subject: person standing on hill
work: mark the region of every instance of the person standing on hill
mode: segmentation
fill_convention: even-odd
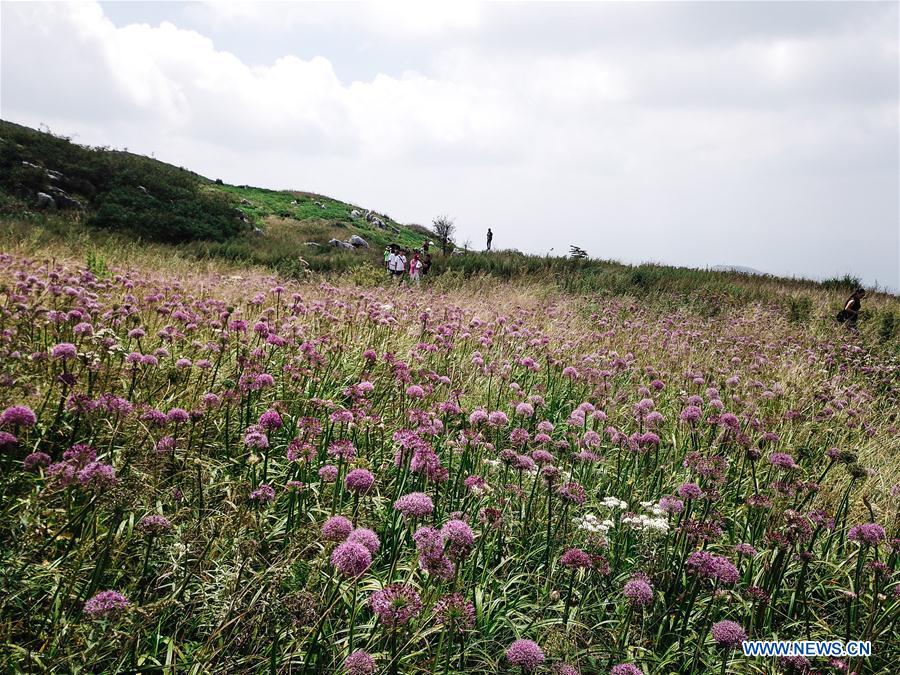
[[[426,276],[428,273],[432,264],[432,254],[426,249],[423,256],[422,265],[422,275]]]
[[[409,265],[409,278],[415,285],[420,286],[422,265],[418,252],[415,252],[413,255]]]
[[[390,270],[390,258],[392,254],[392,249],[390,246],[386,246],[384,250],[384,264],[386,269]]]
[[[486,250],[489,251],[491,250],[493,235],[492,231],[489,227],[487,231],[486,242]]]
[[[402,284],[404,275],[407,267],[407,260],[406,251],[403,249],[399,249],[396,258],[395,256],[394,271],[394,276],[396,277],[398,285]]]
[[[838,316],[839,321],[846,324],[851,330],[856,330],[861,308],[861,299],[865,297],[866,293],[865,289],[857,288],[847,300],[843,309]]]

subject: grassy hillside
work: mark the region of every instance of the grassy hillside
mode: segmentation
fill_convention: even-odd
[[[381,225],[367,221],[362,217],[368,209],[315,194],[229,185],[150,158],[123,151],[81,146],[68,139],[0,120],[0,216],[11,217],[40,213],[47,217],[86,223],[92,227],[140,236],[144,240],[169,243],[208,242],[228,243],[220,252],[235,258],[254,257],[265,263],[285,257],[285,249],[296,251],[310,241],[325,245],[330,238],[345,240],[355,233],[377,247],[393,241],[408,246],[419,246],[428,234],[403,226],[380,214]],[[39,192],[50,196],[56,204],[41,207]]]

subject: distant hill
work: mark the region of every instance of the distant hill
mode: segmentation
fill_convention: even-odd
[[[427,228],[403,226],[384,214],[376,214],[363,207],[312,193],[230,185],[145,156],[103,147],[82,147],[69,139],[0,120],[0,215],[17,215],[26,212],[52,212],[86,222],[89,226],[134,234],[146,240],[174,244],[196,241],[225,243],[249,236],[261,237],[274,236],[302,247],[308,240],[321,246],[333,239],[345,241],[355,234],[376,247],[391,242],[413,247],[434,236]]]
[[[732,272],[744,274],[759,275],[764,275],[765,273],[750,267],[735,265],[719,265],[711,267],[711,271],[724,272]]]

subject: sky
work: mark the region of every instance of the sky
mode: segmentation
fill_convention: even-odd
[[[314,191],[388,214],[400,222],[427,224],[439,214],[455,218],[459,241],[481,249],[488,226],[494,231],[494,247],[557,255],[576,244],[597,258],[703,267],[735,264],[781,275],[823,279],[848,273],[896,292],[900,282],[900,4],[872,2],[456,3],[1,3],[0,8],[0,117],[34,127],[42,124],[81,143],[129,149],[236,184]]]

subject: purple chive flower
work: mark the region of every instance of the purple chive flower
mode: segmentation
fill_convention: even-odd
[[[172,528],[171,522],[162,515],[152,514],[142,518],[137,525],[137,529],[147,536],[157,536],[166,532]]]
[[[468,524],[464,521],[459,519],[451,519],[441,527],[440,533],[446,545],[448,554],[455,560],[461,560],[468,556],[474,544],[474,535],[472,530]]]
[[[434,508],[433,503],[430,497],[424,493],[418,492],[414,492],[400,497],[394,504],[394,509],[398,511],[408,518],[416,518],[431,514]]]
[[[347,675],[374,675],[376,672],[376,663],[372,656],[362,650],[357,650],[350,654],[343,663],[343,668]]]
[[[640,607],[646,607],[653,603],[653,589],[652,585],[644,575],[636,574],[624,585],[623,594],[633,606]]]
[[[318,474],[322,481],[328,483],[332,483],[336,481],[339,473],[338,468],[333,465],[328,464],[319,469]]]
[[[489,414],[487,420],[488,424],[495,427],[504,426],[509,423],[509,419],[505,413],[501,411],[494,411]]]
[[[113,619],[121,615],[130,604],[127,598],[123,595],[116,591],[108,590],[96,594],[85,603],[84,610],[85,615],[92,619],[101,619],[108,618]]]
[[[689,405],[680,413],[680,420],[692,424],[697,422],[702,416],[702,412],[700,408],[695,405]]]
[[[257,489],[251,492],[249,499],[260,504],[271,503],[275,498],[275,492],[272,486],[267,484],[260,484]]]
[[[553,671],[554,675],[581,675],[579,670],[575,667],[569,664],[563,663],[555,665]]]
[[[885,540],[885,531],[883,527],[876,523],[869,522],[852,526],[847,537],[851,540],[870,545],[876,545]]]
[[[469,417],[469,421],[472,426],[477,426],[486,422],[487,422],[489,417],[487,412],[482,408],[478,408],[472,412]]]
[[[530,640],[524,639],[520,639],[513,642],[506,651],[506,657],[510,664],[521,668],[526,671],[531,671],[535,670],[544,662],[545,658],[543,651],[538,644]]]
[[[0,426],[32,427],[37,423],[37,418],[34,412],[29,407],[21,405],[14,405],[4,410],[0,417]]]
[[[681,485],[677,490],[678,495],[684,499],[689,500],[703,498],[703,491],[697,484],[688,482]]]
[[[684,510],[684,504],[681,500],[671,496],[666,496],[660,499],[659,504],[660,509],[669,514],[677,514]]]
[[[574,570],[580,568],[590,568],[593,562],[591,556],[583,550],[576,548],[570,548],[560,556],[559,563],[563,566]]]
[[[42,452],[36,452],[28,455],[23,461],[23,468],[27,471],[35,471],[42,467],[50,466],[51,460],[50,456]]]
[[[63,460],[78,467],[83,467],[96,460],[96,452],[91,446],[84,444],[77,444],[72,446],[63,453]]]
[[[741,543],[734,546],[734,550],[737,554],[742,555],[749,557],[753,557],[757,555],[757,550],[751,545],[747,543]]]
[[[173,408],[166,414],[166,418],[169,423],[174,423],[178,424],[187,423],[190,418],[189,413],[185,410],[181,408]]]
[[[244,438],[244,443],[248,448],[261,449],[267,449],[269,446],[269,440],[265,433],[260,428],[253,426],[246,431]]]
[[[323,538],[329,541],[340,542],[345,540],[353,530],[353,526],[350,520],[343,516],[336,515],[327,519],[323,525],[321,530]]]
[[[357,577],[361,575],[368,569],[372,562],[372,554],[368,548],[361,543],[350,541],[345,541],[335,548],[331,556],[331,562],[340,573],[347,577]]]
[[[355,447],[349,439],[342,439],[330,443],[327,450],[327,454],[331,457],[350,462],[355,459],[357,452]]]
[[[643,675],[643,671],[638,667],[629,663],[623,663],[613,666],[609,675]]]
[[[719,646],[731,649],[738,647],[741,643],[747,639],[747,635],[743,628],[736,622],[729,620],[723,620],[714,624],[711,629],[711,633],[714,640]]]
[[[273,431],[283,427],[283,422],[281,416],[275,409],[268,409],[260,416],[258,424],[259,426],[268,431]]]
[[[380,541],[376,533],[370,529],[366,528],[356,528],[347,536],[347,541],[357,543],[363,545],[372,555],[376,554],[380,547]]]
[[[64,361],[76,358],[77,352],[75,345],[68,343],[59,343],[51,348],[51,356],[55,359]]]
[[[586,499],[586,493],[583,487],[578,482],[571,482],[561,485],[557,490],[557,494],[565,501],[579,505],[584,503]]]
[[[705,551],[697,551],[689,555],[685,565],[687,569],[702,578],[710,579],[728,585],[735,583],[739,577],[738,569],[727,559]]]
[[[410,385],[406,390],[406,395],[411,398],[423,398],[425,395],[425,391],[421,386],[417,385]]]
[[[403,625],[419,614],[422,608],[422,604],[420,596],[412,586],[402,583],[394,583],[372,594],[369,601],[369,606],[383,624],[391,629]]]
[[[9,451],[15,449],[18,444],[18,439],[14,434],[0,430],[0,450]],[[27,466],[25,470],[29,470]],[[31,454],[37,454],[36,452]]]
[[[515,410],[516,414],[526,417],[531,417],[534,413],[534,407],[528,403],[522,402],[516,405]]]
[[[118,481],[113,467],[107,464],[101,462],[93,461],[80,470],[77,475],[77,480],[82,486],[96,492],[101,492],[115,485]]]
[[[798,469],[799,467],[795,462],[794,458],[790,454],[784,453],[773,453],[769,456],[769,460],[772,465],[781,469],[790,470]]]
[[[350,471],[345,478],[345,485],[347,489],[360,494],[366,494],[373,486],[375,479],[374,475],[369,470],[358,468]]]
[[[437,622],[452,633],[460,633],[474,626],[475,618],[474,606],[459,593],[444,596],[434,605],[434,614]]]

